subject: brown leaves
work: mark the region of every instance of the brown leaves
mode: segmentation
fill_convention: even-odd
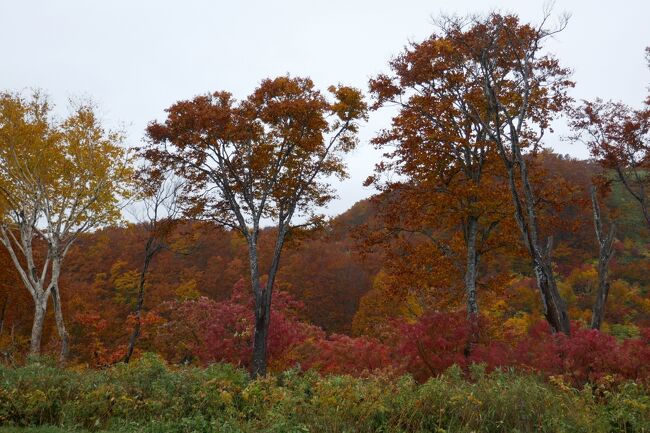
[[[365,119],[366,106],[359,91],[345,86],[330,87],[335,99],[331,103],[316,89],[311,79],[283,76],[263,80],[251,95],[242,101],[235,101],[228,92],[219,92],[176,103],[167,110],[168,116],[164,124],[152,122],[147,129],[150,144],[142,154],[155,165],[161,165],[174,170],[175,174],[189,181],[190,189],[184,198],[195,209],[201,209],[206,217],[212,218],[225,225],[246,232],[249,225],[256,227],[261,219],[277,217],[282,221],[290,220],[294,213],[309,217],[313,206],[322,206],[333,196],[328,185],[321,180],[330,175],[344,176],[344,166],[339,156],[356,146],[357,121]],[[335,120],[329,120],[330,115],[334,115]]]
[[[581,140],[587,144],[593,157],[600,161],[605,168],[628,167],[646,163],[650,148],[650,142],[646,136],[650,131],[650,125],[645,118],[649,115],[642,110],[635,110],[620,102],[605,102],[598,99],[592,102],[586,101],[579,107],[572,111],[572,126],[576,133],[574,138]]]

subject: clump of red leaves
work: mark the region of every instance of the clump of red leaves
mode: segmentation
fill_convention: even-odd
[[[527,334],[519,338],[488,339],[480,340],[468,351],[470,329],[463,313],[433,313],[424,316],[414,324],[401,326],[399,350],[402,355],[401,368],[421,381],[441,373],[454,363],[465,369],[472,363],[485,363],[488,369],[511,367],[524,370],[535,371],[549,375],[560,375],[577,387],[588,382],[595,383],[600,381],[606,376],[620,380],[650,380],[650,329],[642,329],[641,337],[620,341],[606,333],[586,328],[574,323],[571,334],[553,333],[546,322],[538,322],[530,328]]]
[[[611,380],[650,380],[650,329],[643,329],[639,338],[620,341],[611,335],[574,324],[570,335],[553,333],[546,322],[535,323],[524,336],[490,335],[484,330],[499,328],[484,317],[478,319],[479,334],[473,337],[465,312],[449,313],[437,312],[426,314],[413,323],[394,322],[392,334],[381,341],[366,336],[356,337],[335,334],[327,336],[323,330],[302,320],[299,315],[303,305],[285,292],[277,291],[274,297],[268,346],[270,369],[278,371],[298,366],[304,369],[314,369],[327,374],[345,374],[360,375],[380,369],[390,369],[399,373],[410,373],[417,381],[424,381],[443,372],[454,364],[466,370],[474,363],[484,363],[489,371],[496,368],[512,368],[552,375],[560,375],[567,381],[577,386],[589,382],[596,383],[607,377]],[[205,298],[167,303],[157,313],[160,319],[150,333],[156,339],[150,344],[172,362],[198,361],[203,364],[226,361],[246,368],[250,365],[253,330],[253,299],[243,282],[238,282],[229,299],[219,302]]]

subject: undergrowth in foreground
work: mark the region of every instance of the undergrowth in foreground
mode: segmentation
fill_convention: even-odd
[[[105,370],[62,369],[46,363],[34,363],[18,368],[0,367],[0,419],[0,433],[57,433],[65,431],[162,432],[509,432],[650,432],[650,398],[645,386],[633,383],[588,385],[581,389],[574,389],[558,378],[544,379],[536,375],[505,371],[486,372],[481,365],[472,365],[466,373],[455,367],[423,384],[418,384],[409,376],[396,377],[388,373],[378,373],[362,378],[347,376],[325,376],[293,370],[255,380],[248,379],[246,372],[226,364],[202,368],[171,368],[154,355],[146,355],[128,365],[118,365]]]

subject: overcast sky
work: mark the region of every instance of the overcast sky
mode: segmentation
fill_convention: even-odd
[[[113,127],[125,126],[130,145],[138,145],[148,121],[164,118],[164,109],[175,101],[210,91],[229,90],[241,99],[251,92],[262,78],[289,73],[295,76],[310,76],[321,89],[339,82],[366,90],[368,78],[386,69],[388,59],[400,51],[409,40],[420,41],[433,31],[432,18],[442,13],[463,15],[493,9],[517,13],[525,20],[537,22],[541,18],[545,2],[537,0],[516,1],[454,0],[417,1],[373,0],[263,0],[253,1],[75,0],[0,0],[0,89],[18,90],[41,87],[50,95],[63,115],[68,97],[91,97],[100,105],[106,124]],[[643,57],[644,47],[650,45],[650,0],[556,0],[554,13],[570,12],[572,16],[568,28],[547,45],[565,65],[573,69],[577,86],[572,95],[578,99],[613,98],[638,106],[644,97],[650,76]],[[338,214],[374,191],[361,186],[380,156],[367,143],[376,131],[388,124],[390,112],[380,112],[373,115],[361,132],[361,147],[348,157],[351,178],[335,185],[341,197],[328,207],[328,214]],[[554,140],[546,143],[558,151],[580,157],[587,156],[584,148]]]

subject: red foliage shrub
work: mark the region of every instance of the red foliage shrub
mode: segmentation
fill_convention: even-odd
[[[300,315],[303,305],[285,292],[277,291],[273,303],[268,343],[269,369],[277,371],[299,365],[304,369],[314,369],[327,374],[345,374],[362,375],[366,372],[386,368],[409,373],[420,382],[443,372],[455,364],[466,370],[471,363],[483,363],[490,370],[501,367],[509,367],[551,375],[561,375],[576,386],[589,382],[599,382],[607,375],[616,380],[645,380],[650,378],[650,329],[642,329],[640,338],[620,341],[608,334],[582,327],[574,322],[571,335],[554,334],[546,322],[541,321],[532,325],[523,337],[498,335],[490,340],[487,330],[498,328],[485,317],[479,318],[479,339],[469,346],[471,331],[465,312],[447,313],[436,312],[423,315],[415,323],[395,322],[393,334],[381,341],[368,337],[352,337],[336,334],[326,336],[322,329],[301,320]],[[156,320],[147,321],[155,330],[145,330],[144,335],[149,335],[156,341],[143,341],[143,347],[150,345],[172,362],[185,362],[195,359],[202,363],[227,362],[246,367],[250,364],[253,328],[253,299],[248,289],[241,280],[234,288],[229,299],[219,302],[206,298],[168,303],[157,311]],[[90,320],[97,327],[103,322],[81,316],[76,319],[82,324]],[[102,359],[110,358],[111,353],[102,353]]]
[[[540,321],[531,326],[526,336],[518,340],[511,340],[508,355],[508,360],[505,365],[512,366],[544,372],[551,374],[561,374],[563,370],[562,365],[562,359],[557,340],[550,327],[546,321]]]
[[[603,376],[609,374],[619,374],[623,355],[621,347],[613,336],[594,330],[574,327],[570,336],[560,334],[556,336],[559,355],[562,360],[562,369],[565,376],[570,377],[572,382],[578,384],[588,382],[596,382]]]
[[[452,365],[456,364],[462,367],[466,366],[468,360],[465,354],[470,333],[470,328],[464,313],[440,313],[436,312],[422,316],[417,322],[412,324],[404,323],[399,326],[399,341],[397,349],[402,358],[403,368],[418,380],[423,380],[441,373]]]
[[[312,339],[297,347],[291,352],[290,357],[292,363],[298,363],[304,370],[313,369],[325,374],[349,374],[357,376],[380,369],[388,368],[393,364],[390,347],[370,337],[351,337],[344,335],[334,334],[326,338]]]
[[[646,380],[650,378],[650,328],[641,328],[641,338],[625,340],[621,346],[621,351],[623,355],[619,359],[618,369],[620,374],[625,378],[644,379]]]
[[[614,380],[646,380],[650,378],[650,330],[641,329],[641,338],[619,341],[611,335],[582,327],[574,323],[570,335],[552,333],[546,322],[539,322],[533,325],[524,337],[517,339],[506,339],[502,341],[479,341],[468,354],[469,327],[464,313],[433,313],[421,317],[415,324],[403,324],[399,329],[400,344],[395,348],[402,359],[400,366],[420,382],[441,373],[453,364],[465,369],[472,363],[484,363],[489,370],[500,367],[510,367],[552,375],[560,375],[576,386],[589,382],[598,382],[608,375]]]
[[[203,297],[196,300],[177,301],[165,304],[160,310],[160,315],[165,319],[163,324],[158,327],[155,346],[171,362],[186,362],[196,358],[202,363],[226,362],[245,367],[249,366],[252,354],[252,340],[254,325],[253,298],[241,280],[235,286],[229,300],[219,302]],[[299,320],[297,314],[303,306],[287,293],[276,291],[273,301],[268,341],[268,355],[271,362],[275,359],[282,358],[288,350],[310,338],[320,338],[324,333],[318,328]]]
[[[527,338],[512,344],[512,366],[532,369],[547,374],[561,374],[567,380],[578,386],[588,382],[594,383],[600,381],[605,375],[622,380],[637,380],[648,379],[650,370],[646,366],[650,360],[650,348],[646,339],[629,339],[621,342],[611,335],[595,330],[582,327],[573,323],[571,335],[553,334],[547,329],[541,332],[543,325],[539,324],[531,328]]]
[[[511,347],[502,342],[493,342],[489,344],[482,343],[475,346],[468,357],[468,363],[481,363],[486,365],[487,371],[491,371],[496,368],[508,365],[511,361]]]

